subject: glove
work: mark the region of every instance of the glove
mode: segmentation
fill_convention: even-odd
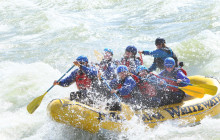
[[[150,51],[146,50],[146,51],[141,52],[145,55],[150,55]]]

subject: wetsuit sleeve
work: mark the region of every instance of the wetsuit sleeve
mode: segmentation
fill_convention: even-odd
[[[114,79],[110,81],[109,86],[113,89],[117,89],[119,82],[117,79]]]
[[[126,79],[122,87],[122,89],[121,87],[118,91],[118,94],[119,92],[121,96],[127,95],[131,93],[131,91],[135,88],[136,84],[136,83],[133,78],[130,77],[126,78]]]
[[[181,83],[180,82],[179,86],[183,87],[188,85],[190,82],[190,81],[184,73],[180,70],[177,72],[177,79],[181,79],[182,81],[183,82],[185,83]],[[188,84],[183,84],[186,83]]]
[[[141,53],[145,55],[150,55],[150,51],[146,50]]]
[[[82,70],[87,76],[91,78],[96,77],[97,77],[98,72],[95,67],[91,67],[81,66]]]
[[[76,74],[78,70],[77,68],[76,70],[75,70],[67,77],[59,82],[59,85],[64,87],[68,87],[70,85],[74,82],[75,82]]]
[[[158,75],[163,77],[166,70],[162,70]]]
[[[164,51],[160,49],[156,49],[158,50],[155,50],[151,52],[150,51],[150,55],[151,55],[155,58],[169,57],[169,55]]]
[[[171,55],[160,49],[157,49],[153,51],[143,51],[143,54],[147,55],[151,55],[155,58],[164,58],[171,57]]]

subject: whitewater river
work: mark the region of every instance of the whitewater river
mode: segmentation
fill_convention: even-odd
[[[76,57],[82,54],[88,56],[90,62],[97,62],[93,52],[95,50],[102,51],[105,47],[112,48],[114,52],[114,58],[119,59],[123,54],[127,45],[134,45],[140,50],[151,50],[155,49],[154,41],[157,37],[161,37],[165,38],[168,46],[172,48],[177,55],[180,61],[184,61],[188,75],[196,75],[213,76],[220,79],[220,0],[108,0],[0,0],[0,104],[0,140],[56,140],[101,139],[158,140],[176,139],[187,140],[193,139],[194,140],[220,140],[220,115],[213,118],[206,117],[199,125],[179,127],[175,121],[167,121],[155,128],[145,131],[145,126],[139,123],[134,119],[128,123],[133,127],[127,132],[118,133],[106,132],[101,132],[97,134],[91,134],[75,128],[52,121],[47,114],[46,108],[48,103],[53,99],[67,97],[71,91],[76,90],[75,86],[64,88],[56,86],[46,95],[38,109],[31,115],[27,112],[26,107],[33,99],[43,94],[52,84],[54,80],[59,78],[63,73],[69,69]],[[144,56],[144,63],[148,67],[152,64],[153,58],[149,56]]]

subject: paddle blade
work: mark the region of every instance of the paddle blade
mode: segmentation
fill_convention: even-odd
[[[217,95],[216,94],[218,90],[218,87],[213,85],[201,84],[199,85],[195,85],[200,87],[203,88],[204,88],[205,92],[205,94],[213,95]]]
[[[46,93],[36,98],[31,102],[29,103],[27,107],[27,111],[31,114],[38,108],[41,103],[43,98],[47,92]]]
[[[103,59],[103,55],[99,52],[95,50],[94,49],[94,53],[98,61],[101,61]]]
[[[194,85],[194,86],[198,86],[199,87],[204,88],[205,92],[205,94],[214,95],[216,94],[218,90],[218,86],[219,84],[217,80],[213,78],[203,77],[205,76],[201,76],[197,75],[199,76],[193,76],[187,77],[190,79],[190,83]]]
[[[204,89],[199,87],[191,86],[187,86],[185,87],[179,87],[179,89],[183,90],[185,93],[191,96],[193,96],[199,98],[203,98],[205,93]]]

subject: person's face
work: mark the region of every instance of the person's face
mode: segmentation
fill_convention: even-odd
[[[127,72],[122,72],[118,73],[118,75],[121,80],[125,79],[126,75],[127,77]]]
[[[104,55],[104,59],[107,60],[111,59],[112,58],[112,54],[109,52],[105,51]]]
[[[162,43],[160,44],[156,44],[157,49],[163,48],[162,47]]]
[[[129,58],[133,55],[132,52],[125,51],[125,56]]]
[[[87,64],[87,62],[80,62],[78,61],[81,65],[86,66]]]
[[[165,67],[168,72],[170,72],[174,69],[174,65],[173,67],[166,67],[165,65]]]
[[[145,70],[143,70],[139,72],[139,76],[144,77],[148,75],[148,72]]]

